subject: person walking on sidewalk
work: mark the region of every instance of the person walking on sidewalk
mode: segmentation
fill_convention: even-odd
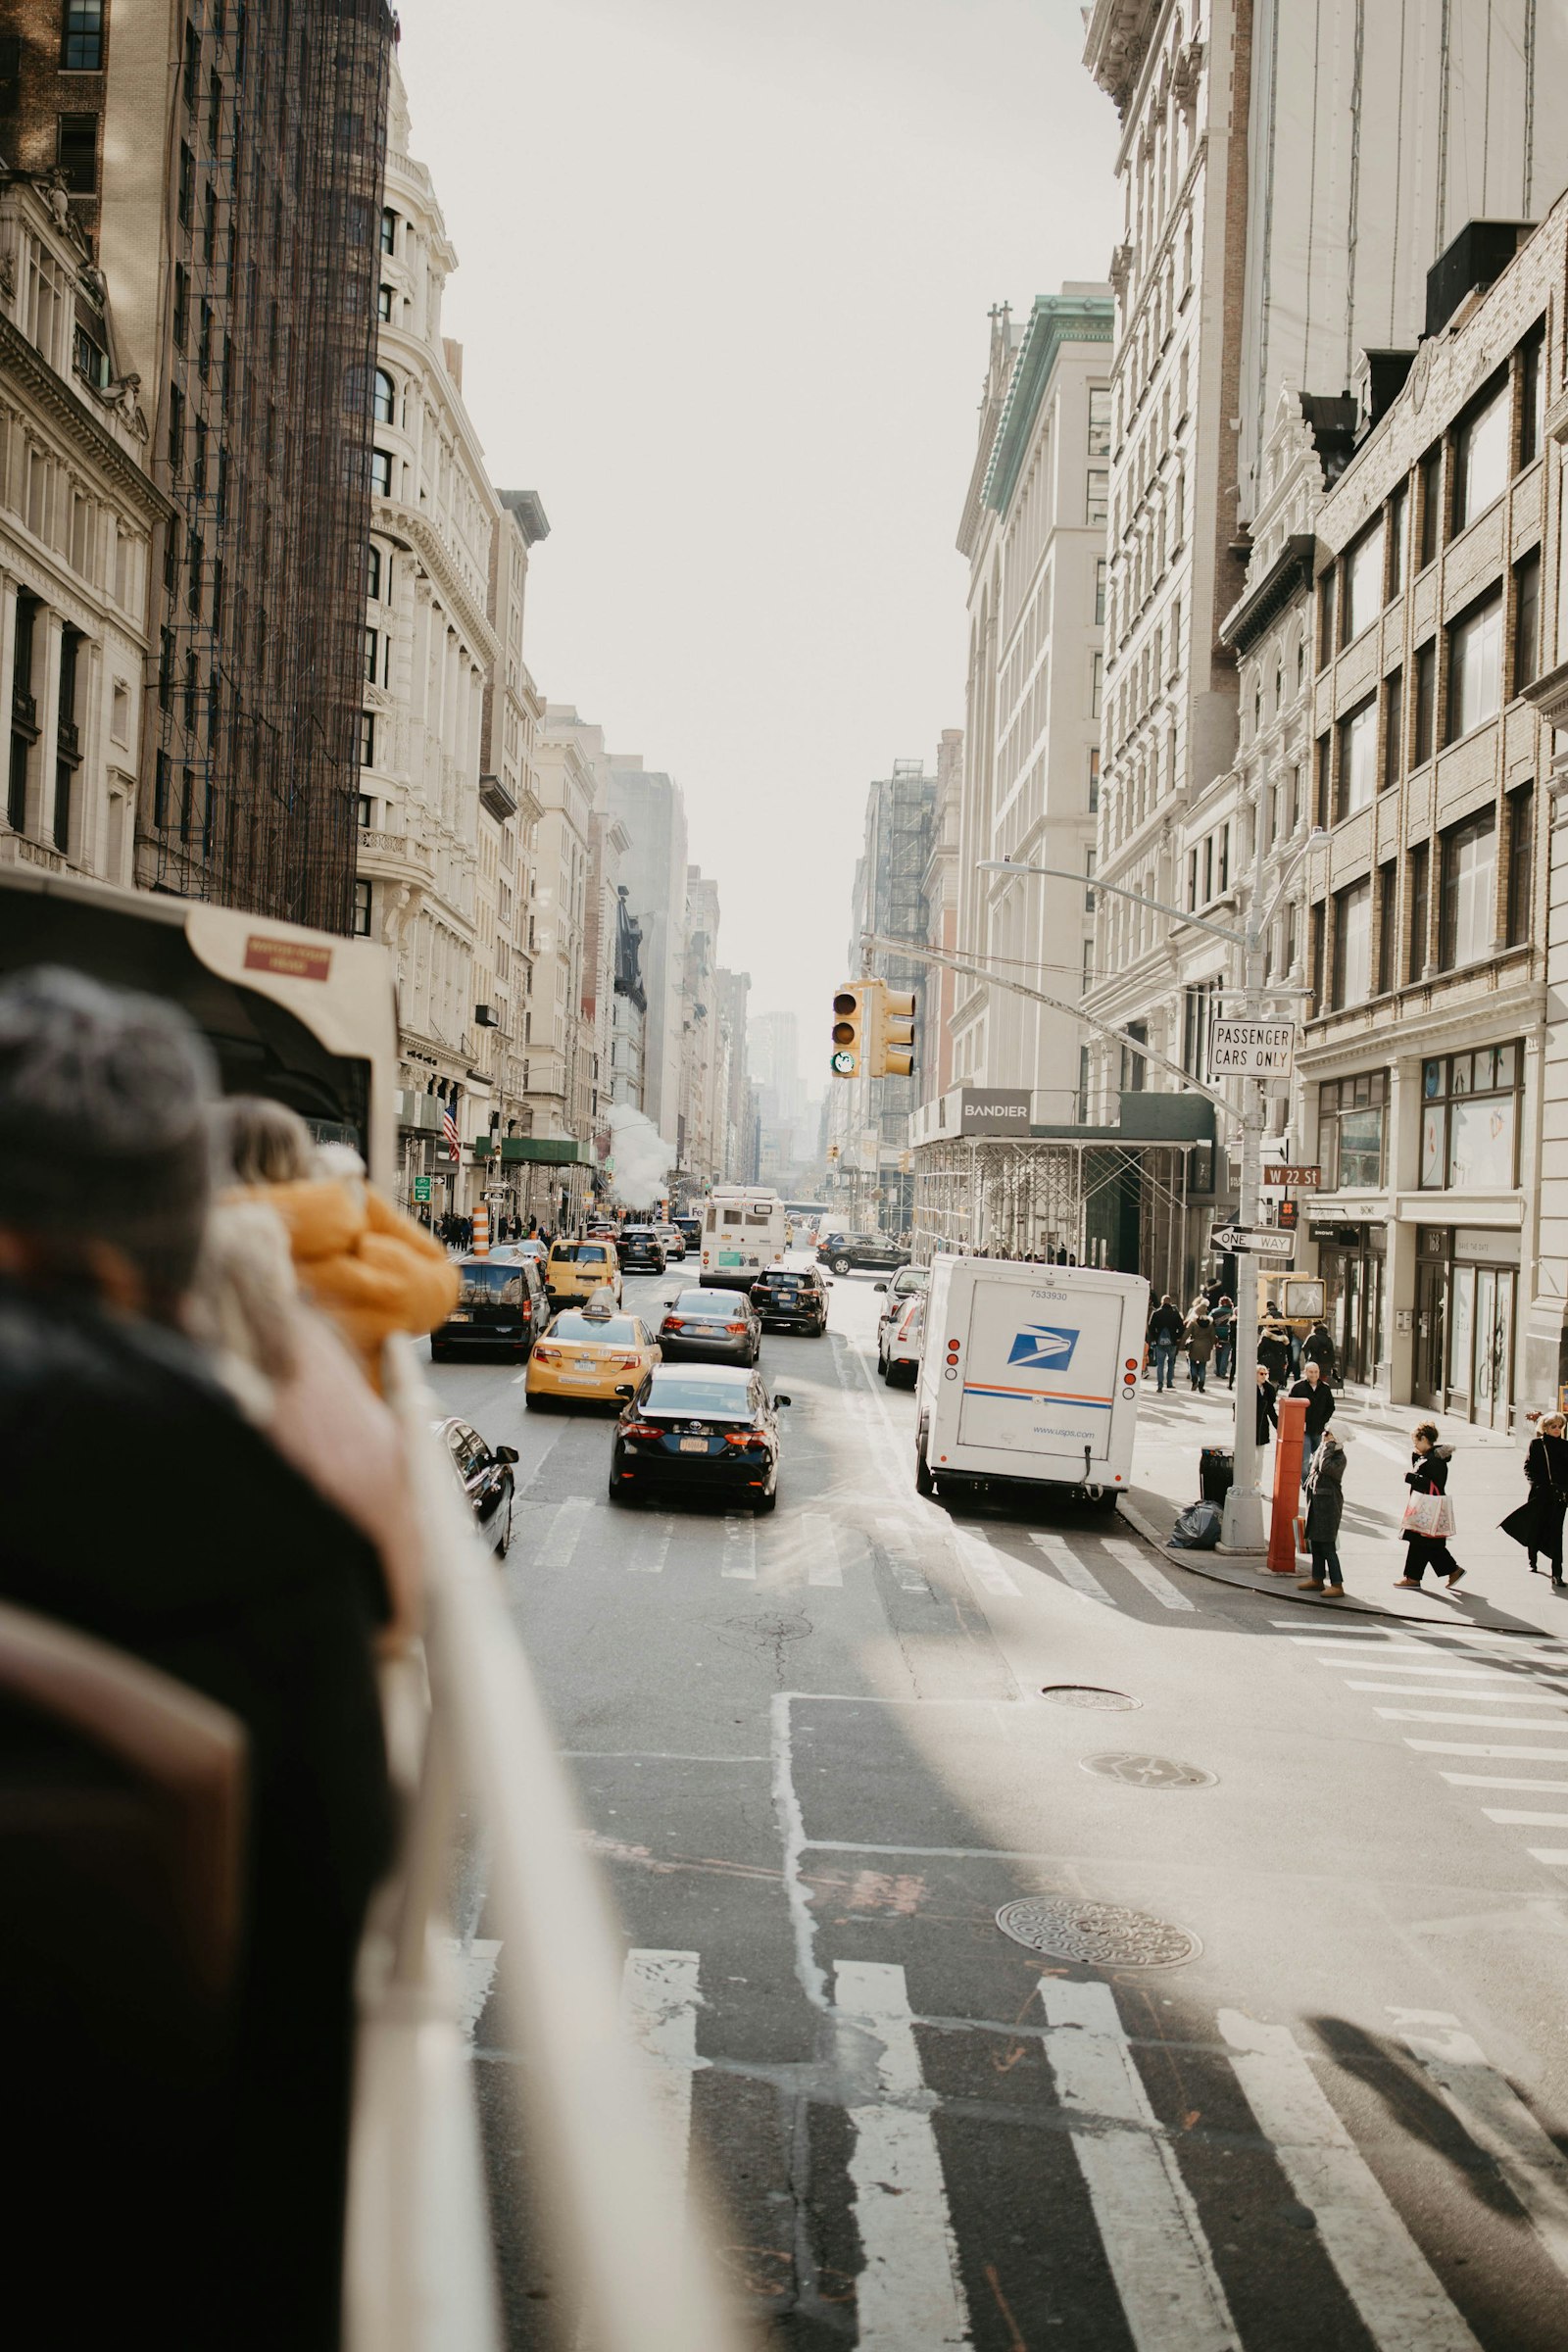
[[[1177,1346],[1184,1334],[1184,1321],[1170,1295],[1164,1295],[1151,1317],[1146,1334],[1155,1372],[1157,1393],[1174,1387],[1174,1358]]]
[[[1527,1548],[1530,1574],[1537,1573],[1538,1552],[1546,1553],[1553,1588],[1565,1590],[1562,1561],[1564,1513],[1568,1503],[1568,1439],[1564,1414],[1549,1411],[1541,1416],[1525,1456],[1525,1472],[1529,1486],[1528,1499],[1500,1523],[1501,1531]]]
[[[1260,1330],[1256,1349],[1256,1361],[1266,1368],[1270,1380],[1278,1390],[1291,1374],[1292,1362],[1289,1335],[1284,1325],[1276,1320],[1265,1320]]]
[[[1183,1343],[1188,1357],[1190,1388],[1200,1393],[1205,1390],[1207,1366],[1214,1353],[1217,1344],[1216,1328],[1203,1301],[1199,1299],[1183,1334]]]
[[[1448,1550],[1447,1536],[1452,1526],[1451,1508],[1435,1516],[1447,1524],[1442,1534],[1428,1534],[1407,1526],[1401,1534],[1408,1549],[1405,1573],[1397,1582],[1396,1589],[1422,1590],[1425,1570],[1430,1566],[1435,1574],[1444,1576],[1451,1590],[1465,1574]],[[1412,1468],[1404,1476],[1411,1493],[1411,1502],[1426,1496],[1446,1497],[1452,1446],[1441,1443],[1437,1427],[1429,1422],[1418,1425],[1412,1434]]]
[[[1322,1319],[1316,1322],[1301,1344],[1300,1354],[1303,1373],[1308,1364],[1317,1364],[1323,1384],[1328,1387],[1335,1385],[1337,1352],[1334,1341]]]
[[[1304,1364],[1302,1377],[1289,1391],[1291,1400],[1305,1399],[1306,1405],[1302,1457],[1301,1484],[1305,1490],[1317,1446],[1334,1412],[1334,1396],[1315,1360]]]
[[[1260,1364],[1256,1367],[1256,1444],[1260,1448],[1267,1446],[1271,1432],[1277,1433],[1278,1424],[1276,1404],[1277,1391],[1264,1365]]]
[[[1305,1533],[1311,1556],[1310,1576],[1298,1581],[1298,1590],[1327,1592],[1331,1596],[1344,1597],[1344,1581],[1337,1545],[1344,1506],[1343,1484],[1346,1461],[1345,1449],[1331,1426],[1326,1426],[1312,1459],[1306,1489]]]
[[[1222,1293],[1212,1311],[1216,1338],[1215,1372],[1217,1381],[1223,1379],[1233,1390],[1235,1377],[1235,1306],[1229,1296]]]

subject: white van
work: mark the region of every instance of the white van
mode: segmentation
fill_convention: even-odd
[[[748,1290],[760,1272],[783,1261],[788,1244],[788,1217],[781,1197],[767,1188],[717,1188],[704,1202],[699,1286]]]
[[[932,1260],[918,1391],[915,1483],[922,1494],[952,1484],[1046,1483],[1062,1486],[1114,1510],[1117,1493],[1129,1486],[1149,1297],[1145,1278],[1089,1267],[1058,1267],[938,1252]]]

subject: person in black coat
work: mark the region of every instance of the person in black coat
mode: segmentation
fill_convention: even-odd
[[[1265,1367],[1271,1380],[1277,1388],[1285,1382],[1292,1370],[1292,1356],[1289,1333],[1281,1323],[1267,1322],[1261,1327],[1256,1347],[1256,1361]]]
[[[1294,1384],[1289,1393],[1292,1400],[1305,1400],[1306,1405],[1300,1484],[1305,1487],[1312,1460],[1322,1435],[1334,1413],[1334,1396],[1314,1361],[1304,1367],[1302,1378]]]
[[[1307,1364],[1317,1364],[1324,1385],[1333,1385],[1337,1360],[1337,1352],[1334,1341],[1325,1324],[1319,1319],[1301,1343],[1300,1354],[1303,1371]]]
[[[1260,1364],[1256,1367],[1256,1445],[1261,1447],[1267,1445],[1271,1432],[1277,1432],[1278,1425],[1276,1404],[1277,1391],[1264,1366]]]
[[[1527,1548],[1530,1572],[1537,1573],[1538,1552],[1546,1555],[1554,1588],[1564,1589],[1562,1561],[1564,1514],[1568,1503],[1568,1438],[1564,1415],[1554,1412],[1542,1415],[1525,1456],[1525,1471],[1529,1487],[1528,1500],[1501,1522],[1501,1530]]]
[[[1452,1447],[1439,1443],[1439,1432],[1433,1423],[1422,1423],[1412,1433],[1412,1466],[1404,1479],[1413,1495],[1446,1494]],[[1398,1589],[1421,1589],[1426,1568],[1444,1576],[1451,1590],[1465,1573],[1449,1552],[1446,1537],[1427,1537],[1408,1530],[1401,1536],[1408,1549],[1405,1573],[1397,1583]]]
[[[1344,1507],[1343,1483],[1346,1464],[1346,1452],[1331,1427],[1326,1427],[1312,1459],[1306,1490],[1305,1533],[1311,1555],[1311,1576],[1298,1582],[1298,1589],[1344,1596],[1343,1573],[1337,1547]]]

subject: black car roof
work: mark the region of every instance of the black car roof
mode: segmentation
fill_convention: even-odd
[[[740,1366],[671,1363],[655,1366],[649,1378],[656,1388],[661,1383],[687,1385],[693,1381],[713,1382],[726,1386],[745,1388],[754,1376],[749,1369]]]

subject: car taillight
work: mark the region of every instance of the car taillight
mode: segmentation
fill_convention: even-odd
[[[640,1357],[636,1355],[629,1355],[620,1359],[620,1369],[634,1370],[640,1367]]]
[[[656,1425],[633,1422],[626,1426],[624,1434],[627,1438],[643,1440],[660,1440],[665,1433],[660,1425]]]
[[[730,1322],[725,1324],[724,1328],[726,1332],[732,1335],[740,1335],[745,1333],[747,1326],[744,1322]]]
[[[676,1316],[666,1316],[663,1320],[661,1329],[666,1332],[678,1332],[684,1329],[684,1320]]]
[[[766,1447],[766,1439],[761,1433],[732,1431],[725,1434],[725,1444],[743,1448],[754,1448]]]

